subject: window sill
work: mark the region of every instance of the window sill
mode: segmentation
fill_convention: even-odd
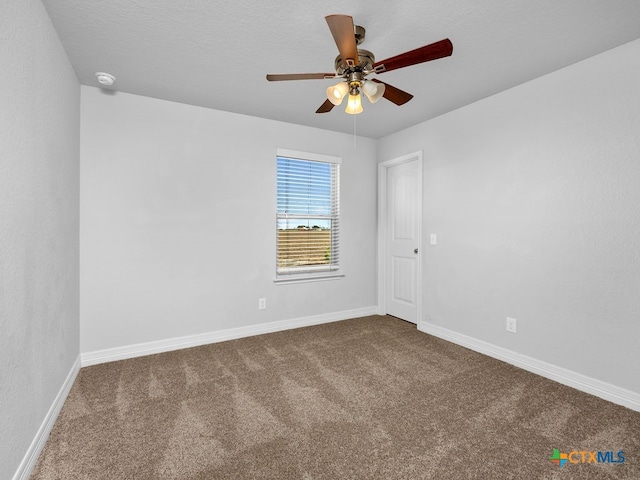
[[[343,278],[345,275],[341,273],[328,273],[324,274],[320,274],[312,275],[306,274],[292,275],[282,276],[274,279],[274,283],[278,285],[300,283],[304,283],[321,281],[336,280]]]

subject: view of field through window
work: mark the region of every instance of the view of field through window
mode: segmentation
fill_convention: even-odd
[[[277,266],[280,273],[311,267],[331,266],[337,263],[337,254],[332,253],[332,243],[336,241],[337,225],[337,211],[335,185],[337,177],[337,165],[330,163],[278,157],[277,162]]]
[[[325,265],[330,263],[331,233],[329,229],[312,229],[308,230],[302,229],[278,229],[278,267],[306,266],[315,265]]]

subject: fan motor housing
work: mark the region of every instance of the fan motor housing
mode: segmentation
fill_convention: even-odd
[[[373,53],[367,50],[362,49],[358,49],[358,58],[359,64],[356,68],[363,71],[370,70],[375,62],[375,58]],[[354,70],[354,67],[349,65],[345,60],[343,60],[341,55],[338,55],[335,60],[335,69],[337,75],[342,75],[349,70]]]

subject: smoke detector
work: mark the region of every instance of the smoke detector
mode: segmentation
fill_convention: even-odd
[[[104,86],[110,86],[114,84],[115,80],[115,76],[112,75],[108,73],[102,72],[96,72],[95,75],[99,83]]]

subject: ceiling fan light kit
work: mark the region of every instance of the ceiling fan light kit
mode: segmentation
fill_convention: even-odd
[[[450,40],[446,39],[376,62],[373,53],[357,47],[364,41],[366,31],[363,27],[354,25],[352,17],[347,15],[330,15],[325,18],[339,51],[334,63],[335,73],[267,74],[267,81],[326,79],[342,78],[340,82],[326,89],[327,100],[319,107],[316,113],[326,113],[332,110],[334,106],[340,105],[349,92],[345,113],[356,114],[363,112],[361,94],[362,92],[372,104],[383,97],[399,106],[408,102],[414,96],[376,79],[366,80],[367,75],[381,73],[449,56],[453,53],[453,46]]]
[[[377,102],[384,95],[385,89],[385,84],[381,83],[377,84],[373,82],[369,81],[365,81],[362,86],[362,90],[368,99],[372,104]]]
[[[356,94],[349,94],[347,105],[344,111],[349,114],[357,114],[362,113],[363,109],[359,92]]]
[[[342,81],[337,84],[327,88],[326,92],[328,100],[334,105],[339,105],[342,103],[343,99],[349,91],[349,87],[346,82]]]

